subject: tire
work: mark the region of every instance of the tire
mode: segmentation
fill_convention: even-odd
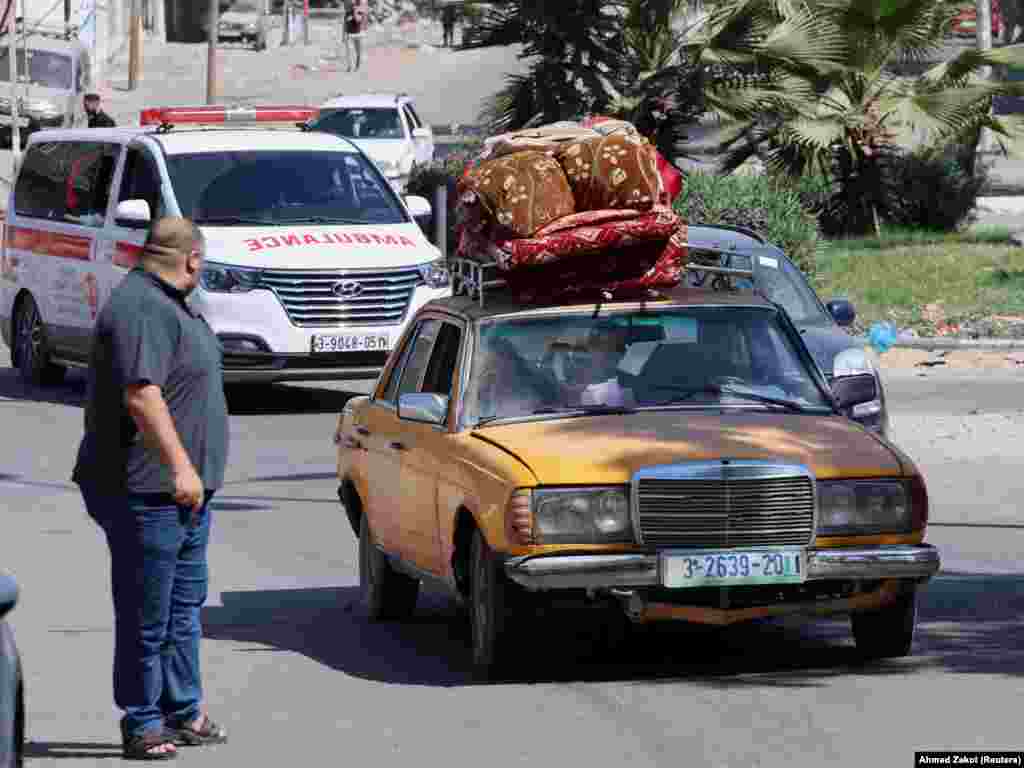
[[[511,586],[501,568],[500,564],[479,530],[474,530],[470,558],[469,610],[472,664],[474,675],[482,681],[491,680],[509,671],[508,635],[508,612]]]
[[[13,750],[14,757],[13,768],[23,768],[24,762],[25,735],[26,731],[25,720],[26,722],[24,695],[24,683],[20,673],[20,664],[19,666],[19,681],[18,685],[15,705],[14,736]]]
[[[917,589],[899,596],[896,602],[878,611],[855,613],[851,615],[851,625],[858,652],[867,660],[904,657],[911,654],[916,625],[917,611]]]
[[[15,362],[26,385],[31,386],[44,386],[61,384],[66,373],[66,368],[52,363],[49,346],[44,325],[35,301],[31,296],[27,296],[20,302],[15,318],[13,340],[15,355]]]
[[[362,600],[371,621],[401,620],[409,617],[415,608],[420,586],[418,581],[394,570],[383,553],[373,542],[367,516],[364,510],[360,520],[359,553],[360,591]]]

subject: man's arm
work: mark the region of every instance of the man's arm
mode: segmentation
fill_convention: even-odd
[[[203,485],[182,443],[159,387],[153,383],[128,385],[125,392],[125,405],[146,442],[158,450],[164,464],[170,469],[174,484],[174,497],[177,502],[197,509],[201,507],[204,494]]]

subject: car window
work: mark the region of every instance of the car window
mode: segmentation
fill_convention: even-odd
[[[301,223],[392,224],[408,221],[393,190],[372,164],[357,152],[320,150],[315,151],[297,150],[289,151],[246,150],[230,152],[211,152],[169,155],[166,161],[175,196],[182,214],[200,223],[251,226],[255,223],[274,225]]]
[[[405,137],[400,120],[399,110],[393,107],[367,107],[365,108],[345,108],[331,109],[310,125],[312,129],[354,139],[400,139]]]
[[[422,120],[416,111],[412,103],[409,102],[405,105],[411,115],[415,123],[418,127],[422,127],[424,124]]]
[[[18,215],[40,218],[61,220],[65,211],[65,180],[67,172],[67,144],[58,142],[42,142],[29,147],[23,159],[21,168],[15,186],[15,210]]]
[[[120,145],[105,143],[77,143],[68,145],[67,152],[68,170],[65,185],[65,220],[88,226],[102,227],[106,216],[110,197],[110,188],[120,151]]]
[[[29,49],[28,51],[18,50],[17,55],[18,77],[21,82],[27,81],[30,85],[63,90],[72,90],[74,85],[72,60],[70,56],[54,52]],[[9,49],[5,45],[0,52],[0,82],[10,82],[10,63]]]
[[[459,327],[450,323],[443,323],[437,337],[421,388],[422,392],[451,396],[454,373],[457,366],[462,335]]]
[[[145,200],[149,204],[151,216],[153,220],[165,214],[165,209],[162,198],[160,178],[154,162],[146,151],[137,147],[128,149],[118,198],[118,202],[139,199]]]
[[[419,331],[424,323],[420,322],[414,328],[412,332],[407,338],[403,347],[400,351],[400,356],[391,370],[389,375],[389,379],[379,399],[380,401],[395,404],[397,397],[398,385],[401,379],[403,371],[408,361],[412,349]]]
[[[480,334],[480,353],[475,356],[464,407],[469,424],[481,419],[525,417],[543,411],[553,412],[606,405],[660,408],[670,405],[709,407],[726,403],[758,406],[757,397],[784,399],[809,409],[829,409],[830,404],[793,339],[786,333],[779,313],[770,307],[696,307],[654,311],[499,320],[484,325]]]
[[[441,321],[434,319],[426,319],[422,325],[412,346],[412,351],[403,371],[401,380],[397,394],[399,398],[404,394],[417,392],[429,361],[433,346],[441,326]]]

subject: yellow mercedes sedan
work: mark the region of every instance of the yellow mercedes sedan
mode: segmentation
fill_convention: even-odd
[[[725,289],[679,288],[654,300],[564,306],[527,306],[499,289],[485,293],[479,289],[426,304],[413,318],[370,396],[350,399],[336,425],[340,499],[359,541],[361,593],[372,620],[400,620],[413,612],[422,582],[442,584],[468,606],[474,668],[486,678],[522,651],[510,639],[532,621],[531,607],[556,599],[609,607],[635,623],[674,620],[720,625],[782,615],[850,614],[856,646],[868,659],[909,655],[914,635],[917,589],[940,569],[938,551],[924,541],[929,506],[925,483],[915,463],[895,445],[849,418],[853,407],[876,399],[877,380],[872,373],[838,377],[829,384],[782,307],[758,295]]]

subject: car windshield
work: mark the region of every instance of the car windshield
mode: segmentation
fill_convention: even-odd
[[[270,151],[258,150],[170,155],[167,159],[169,174],[182,215],[201,223],[229,225],[316,223],[372,224],[405,223],[407,219],[391,188],[375,168],[357,153],[337,151]]]
[[[551,414],[637,408],[746,406],[791,411],[830,412],[832,407],[783,328],[778,312],[768,307],[704,307],[651,311],[495,320],[482,326],[465,405],[467,423],[474,424],[490,420]]]
[[[73,70],[71,57],[57,53],[29,49],[27,53],[28,63],[27,72],[25,67],[26,52],[22,50],[17,51],[18,72],[19,80],[28,82],[33,85],[49,88],[68,90],[72,88],[73,79],[72,74]],[[10,82],[9,50],[5,47],[0,50],[0,82]]]
[[[721,265],[736,269],[753,270],[757,286],[767,298],[781,305],[795,325],[810,325],[828,323],[830,319],[824,312],[815,295],[800,272],[788,259],[779,257],[775,254],[757,255],[755,264],[753,258],[744,254],[726,254],[719,259],[715,253],[713,261],[720,261]],[[749,290],[752,286],[748,278],[738,278],[734,282],[739,289]],[[701,273],[691,271],[689,280],[692,284],[701,281]],[[711,263],[705,258],[700,258],[701,263]],[[692,256],[697,256],[699,252],[693,252]]]
[[[403,139],[404,135],[397,108],[347,108],[331,110],[322,115],[312,126],[316,130],[322,131],[352,139]]]

